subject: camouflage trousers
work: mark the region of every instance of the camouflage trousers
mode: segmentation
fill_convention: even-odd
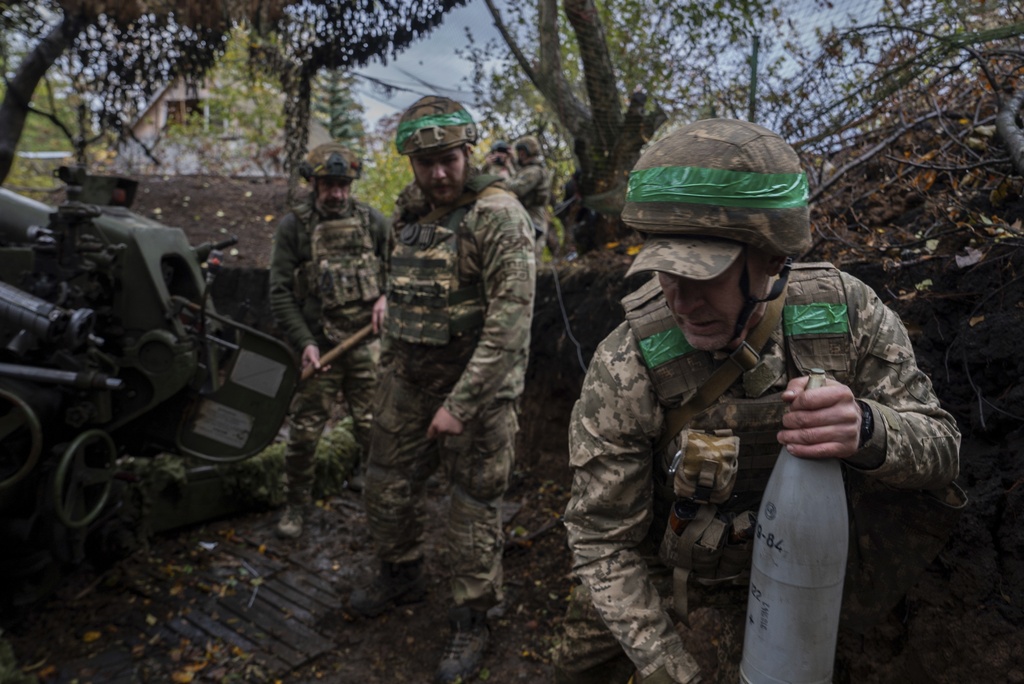
[[[365,461],[371,426],[373,400],[376,392],[381,341],[375,339],[350,350],[332,362],[329,370],[320,372],[300,384],[292,399],[287,420],[289,434],[286,452],[285,470],[288,483],[288,503],[302,505],[310,502],[315,472],[315,457],[316,449],[330,415],[332,406],[340,393],[353,420],[355,440],[362,452],[361,461]]]
[[[501,508],[513,465],[517,417],[513,402],[503,401],[482,408],[477,419],[466,425],[462,434],[433,441],[426,440],[427,427],[445,398],[423,390],[392,372],[384,374],[376,403],[365,479],[364,502],[370,529],[380,560],[393,563],[409,562],[423,557],[427,521],[434,522],[425,510],[426,479],[440,468],[451,483],[450,505],[446,516],[430,534],[445,541],[444,565],[449,571],[454,603],[484,611],[502,600],[502,558],[504,543]]]
[[[739,676],[747,598],[747,586],[705,587],[690,581],[688,599],[690,610],[686,621],[676,620],[676,628],[682,639],[685,648],[697,661],[701,668],[702,684],[737,684]],[[605,626],[592,602],[590,592],[585,585],[578,584],[572,590],[554,656],[557,684],[626,684],[635,670],[618,641]],[[653,561],[651,568],[651,578],[671,616],[672,586],[672,571]]]

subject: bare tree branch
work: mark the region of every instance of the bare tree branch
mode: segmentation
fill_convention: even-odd
[[[1010,152],[1012,164],[1018,173],[1024,174],[1024,133],[1017,122],[1017,116],[1024,101],[1024,90],[1019,90],[1010,97],[999,111],[996,118],[996,124],[997,132]]]

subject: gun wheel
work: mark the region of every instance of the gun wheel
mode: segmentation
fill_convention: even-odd
[[[15,394],[0,389],[0,492],[10,488],[33,470],[37,463],[42,450],[43,438],[39,419],[27,403]]]
[[[107,502],[113,485],[113,466],[117,450],[111,437],[103,430],[95,429],[80,433],[70,444],[61,457],[54,479],[54,503],[56,516],[63,524],[72,529],[80,529],[92,523],[99,516]]]

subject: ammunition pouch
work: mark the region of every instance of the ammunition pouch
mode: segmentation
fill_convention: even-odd
[[[733,517],[720,513],[716,504],[702,503],[691,520],[682,525],[672,519],[666,527],[659,550],[659,559],[666,565],[673,568],[673,608],[680,619],[686,621],[688,612],[687,583],[692,575],[694,581],[707,586],[723,584],[741,585],[748,581],[752,554],[756,515],[748,510]]]
[[[669,468],[669,474],[672,479],[674,492],[679,498],[690,498],[701,503],[723,503],[731,497],[737,474],[740,440],[729,428],[706,432],[690,429],[681,431],[679,448]]]
[[[361,302],[366,303],[375,301],[382,293],[382,266],[374,251],[373,242],[359,215],[348,218],[321,222],[314,228],[311,238],[312,264],[317,290],[320,296],[325,316],[330,317],[332,311]]]

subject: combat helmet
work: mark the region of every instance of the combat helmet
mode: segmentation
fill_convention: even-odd
[[[436,96],[425,96],[413,104],[403,114],[399,122],[395,143],[399,154],[413,156],[441,152],[467,143],[472,144],[477,140],[477,128],[471,116],[461,104],[448,98]]]
[[[494,142],[491,148],[491,152],[500,152],[509,153],[511,149],[507,141],[502,140],[498,140]]]
[[[648,147],[642,154],[630,174],[622,220],[650,240],[669,234],[679,237],[719,238],[749,245],[773,255],[793,256],[809,248],[810,240],[807,180],[796,151],[777,134],[753,123],[728,119],[707,119],[683,126]]]
[[[337,143],[324,143],[312,149],[300,166],[300,173],[304,179],[309,180],[316,177],[339,177],[351,180],[359,179],[361,172],[361,162],[355,154],[349,148]]]
[[[521,150],[525,152],[528,157],[532,158],[541,155],[541,150],[540,143],[536,137],[532,135],[526,135],[517,140],[515,144],[515,148],[517,152]]]

